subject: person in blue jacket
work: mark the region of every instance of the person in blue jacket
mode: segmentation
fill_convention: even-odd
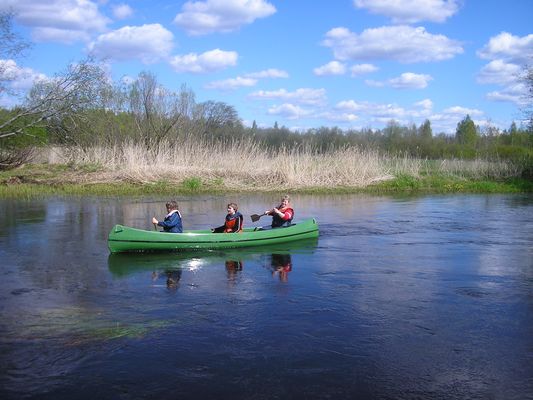
[[[176,201],[172,200],[166,203],[167,214],[163,221],[158,221],[154,216],[151,223],[163,227],[164,232],[175,233],[183,233],[182,222],[182,218],[180,213],[178,209],[178,205]]]

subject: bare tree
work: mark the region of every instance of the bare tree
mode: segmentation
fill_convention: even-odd
[[[522,80],[526,87],[526,92],[524,98],[524,102],[523,111],[526,118],[528,122],[528,129],[530,133],[533,133],[533,67],[531,64],[525,66],[523,71]]]
[[[194,100],[194,94],[183,85],[180,93],[176,93],[165,88],[158,83],[155,76],[148,72],[142,72],[137,79],[131,86],[129,92],[129,101],[130,111],[134,114],[137,126],[143,141],[147,144],[154,144],[177,134],[184,125],[186,121],[192,118],[195,103]]]
[[[230,136],[238,131],[242,128],[242,124],[234,107],[223,102],[211,101],[207,101],[199,104],[198,103],[195,121],[195,125],[201,129],[201,133],[212,139],[222,136]]]
[[[88,59],[76,64],[70,65],[64,73],[60,74],[49,80],[35,83],[21,108],[17,109],[8,119],[0,123],[0,140],[5,140],[12,136],[29,134],[27,129],[38,126],[61,126],[60,122],[69,119],[74,122],[81,112],[98,104],[103,89],[106,85],[105,74],[101,67],[93,63]]]

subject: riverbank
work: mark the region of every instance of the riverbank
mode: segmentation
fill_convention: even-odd
[[[158,195],[166,196],[227,193],[232,192],[248,193],[263,192],[318,193],[418,194],[435,193],[514,193],[533,192],[533,181],[515,177],[494,179],[469,177],[438,173],[430,173],[411,175],[405,173],[385,176],[362,185],[331,184],[323,185],[299,185],[281,181],[277,183],[270,180],[263,185],[259,185],[237,174],[230,179],[223,179],[213,174],[160,178],[154,180],[129,178],[119,171],[108,171],[91,164],[80,166],[57,164],[29,164],[22,167],[0,173],[0,198],[30,198],[59,195],[86,196],[135,196]]]

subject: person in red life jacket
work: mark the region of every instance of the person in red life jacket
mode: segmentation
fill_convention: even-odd
[[[288,273],[292,271],[292,262],[290,254],[272,254],[271,257],[272,276],[278,274],[280,281],[284,282],[288,282]]]
[[[236,203],[229,203],[227,206],[228,213],[225,218],[224,225],[211,229],[213,233],[238,233],[242,231],[243,227],[243,220],[244,218],[242,214],[238,211],[238,207]]]
[[[294,211],[290,202],[290,196],[286,195],[282,197],[280,205],[270,210],[265,211],[263,215],[271,215],[273,218],[271,226],[272,228],[276,228],[286,226],[290,226],[292,221],[294,217]]]
[[[182,233],[183,230],[182,225],[182,217],[178,209],[178,205],[176,201],[172,200],[166,203],[167,214],[163,221],[158,221],[154,216],[152,219],[152,223],[157,226],[162,226],[164,231],[164,232],[175,233]]]

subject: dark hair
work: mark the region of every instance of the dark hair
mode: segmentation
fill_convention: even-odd
[[[228,208],[231,207],[236,211],[238,210],[238,207],[236,203],[229,203],[227,206]]]
[[[176,201],[172,200],[166,203],[166,207],[171,210],[176,210],[178,209],[178,205]]]

